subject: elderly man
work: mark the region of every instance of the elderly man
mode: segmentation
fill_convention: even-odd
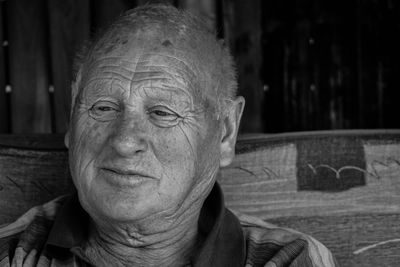
[[[257,219],[234,214],[224,207],[222,193],[215,180],[220,167],[229,165],[233,158],[239,123],[244,105],[244,98],[235,96],[237,87],[233,60],[228,51],[200,21],[186,12],[164,5],[147,5],[129,12],[120,18],[85,51],[78,61],[76,78],[72,86],[72,111],[70,128],[64,140],[69,149],[70,167],[77,194],[60,198],[30,211],[14,223],[0,230],[0,266],[60,266],[317,266],[334,266],[334,260],[326,248],[310,237],[296,232],[275,227]]]

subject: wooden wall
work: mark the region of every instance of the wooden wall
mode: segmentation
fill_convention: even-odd
[[[284,1],[263,1],[262,34],[263,59],[262,79],[265,87],[263,120],[265,131],[284,131],[355,128],[400,128],[400,121],[397,114],[400,114],[400,107],[397,103],[400,95],[400,81],[397,77],[400,73],[400,30],[400,1],[361,0],[339,1],[330,0],[326,1],[310,0]]]
[[[394,37],[400,34],[400,3],[393,0],[380,1],[376,0],[327,1],[307,0],[254,0],[250,1],[230,0],[165,0],[176,6],[202,13],[209,19],[210,27],[216,28],[219,36],[230,45],[238,65],[240,92],[247,101],[241,132],[271,132],[350,128],[400,128],[400,121],[397,117],[400,107],[397,103],[400,80],[396,78],[400,73],[400,41]],[[69,87],[73,55],[81,43],[100,29],[107,26],[114,18],[126,10],[147,2],[164,2],[148,0],[0,0],[0,133],[63,133],[67,129],[70,102]]]

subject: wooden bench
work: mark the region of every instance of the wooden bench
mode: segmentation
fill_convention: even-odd
[[[313,236],[322,242],[333,252],[341,266],[399,266],[400,259],[400,130],[348,130],[266,135],[242,135],[237,145],[237,155],[233,164],[219,173],[218,179],[223,189],[228,207],[251,215],[255,215],[278,225],[293,228]],[[61,194],[70,193],[73,189],[69,176],[67,155],[62,135],[0,135],[0,225],[12,221],[31,207],[45,202]]]

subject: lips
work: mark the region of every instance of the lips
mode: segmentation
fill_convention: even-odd
[[[120,168],[110,167],[102,167],[104,168],[100,168],[104,171],[113,173],[118,175],[131,176],[140,176],[145,177],[152,178],[151,176],[143,172],[135,170],[124,169]]]
[[[101,173],[101,177],[109,184],[113,186],[121,187],[128,186],[136,186],[141,183],[155,179],[154,177],[145,172],[130,169],[122,168],[111,167],[107,166],[108,167],[101,167],[98,172]]]

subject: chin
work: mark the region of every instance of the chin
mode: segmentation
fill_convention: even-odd
[[[96,198],[87,201],[85,209],[93,219],[103,220],[116,222],[120,223],[140,220],[158,212],[158,208],[159,206],[157,200],[148,196],[146,199],[137,196],[129,195],[127,196],[125,192],[124,194],[115,194],[101,195]]]

